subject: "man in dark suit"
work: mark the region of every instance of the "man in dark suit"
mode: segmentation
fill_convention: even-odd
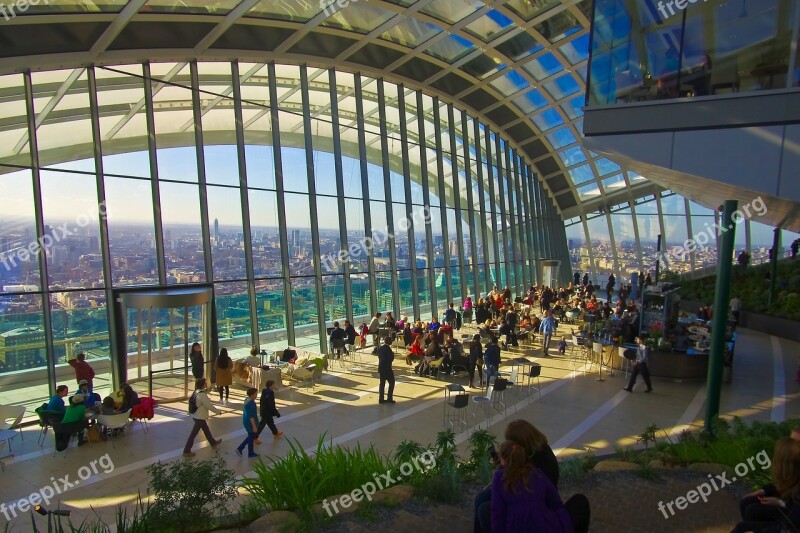
[[[379,403],[382,404],[386,403],[391,404],[397,403],[393,399],[393,395],[395,384],[395,380],[392,365],[394,359],[394,355],[390,345],[392,339],[387,336],[384,340],[383,344],[377,349],[378,363],[378,368],[380,380],[379,393]],[[388,393],[385,400],[385,388],[387,381],[389,385]]]

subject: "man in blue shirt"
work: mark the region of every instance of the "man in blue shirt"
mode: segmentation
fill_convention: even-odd
[[[68,385],[59,385],[56,390],[56,394],[51,397],[47,406],[47,410],[52,411],[57,411],[63,413],[66,411],[66,406],[63,398],[68,395]]]
[[[549,348],[552,337],[555,334],[557,327],[552,311],[547,310],[545,318],[540,325],[540,331],[543,335],[543,349],[545,357],[549,356]]]

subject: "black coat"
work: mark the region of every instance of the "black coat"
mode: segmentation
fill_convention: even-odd
[[[378,370],[380,375],[389,375],[393,373],[392,368],[392,364],[394,359],[394,355],[390,345],[384,344],[377,349],[378,363]]]
[[[260,400],[260,416],[263,418],[276,416],[281,417],[276,407],[274,391],[268,388],[264,388]]]

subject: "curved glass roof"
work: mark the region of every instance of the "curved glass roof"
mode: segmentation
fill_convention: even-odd
[[[219,1],[175,0],[53,0],[29,6],[25,12],[10,12],[0,56],[0,73],[60,68],[46,114],[68,104],[69,87],[82,81],[80,67],[71,73],[66,67],[90,64],[117,65],[133,60],[230,59],[259,62],[274,60],[369,73],[426,92],[469,112],[509,139],[532,164],[566,218],[630,200],[659,189],[656,185],[580,145],[588,53],[591,0],[510,0],[506,2],[483,0],[226,0]],[[16,140],[12,145],[17,153],[25,149]],[[29,38],[34,24],[37,39]],[[167,78],[179,72],[160,74]]]

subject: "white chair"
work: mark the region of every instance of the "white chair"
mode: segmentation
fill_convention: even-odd
[[[486,396],[474,396],[473,399],[476,408],[473,415],[475,419],[477,419],[479,410],[485,411],[487,421],[491,414],[492,401],[494,385],[490,384],[487,389]]]
[[[23,439],[22,430],[20,424],[26,410],[26,406],[10,405],[0,405],[0,429],[9,430],[19,429],[21,440]],[[9,451],[11,451],[11,442],[9,439]]]
[[[113,430],[118,429],[122,430],[124,436],[126,434],[125,430],[130,422],[130,416],[132,409],[129,409],[127,412],[114,415],[98,415],[97,419],[97,423],[103,426],[108,430]],[[114,448],[114,444],[113,439],[109,438],[112,442],[112,448]]]

